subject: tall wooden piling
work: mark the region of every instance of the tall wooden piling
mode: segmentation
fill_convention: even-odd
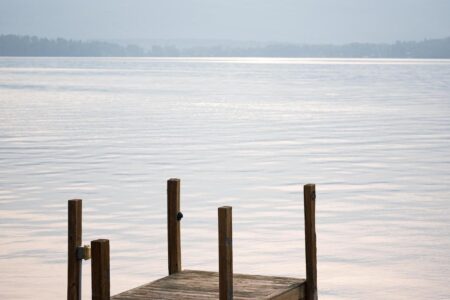
[[[232,207],[226,206],[218,208],[218,222],[219,244],[219,300],[229,300],[233,299],[233,266],[232,243]]]
[[[91,253],[92,257],[91,262],[91,275],[92,297],[93,300],[110,300],[110,253],[109,240],[105,239],[99,239],[97,240],[91,241]]]
[[[317,283],[317,257],[316,240],[315,217],[315,204],[316,200],[315,185],[313,184],[308,184],[304,186],[304,201],[305,233],[306,279],[306,300],[318,300]]]
[[[175,273],[180,272],[182,268],[181,265],[181,252],[180,229],[180,180],[175,178],[167,180],[167,215],[168,237],[168,267],[169,275]]]
[[[68,200],[68,263],[67,300],[81,300],[81,282],[82,262],[77,255],[77,248],[81,246],[82,240],[82,200],[80,199]]]

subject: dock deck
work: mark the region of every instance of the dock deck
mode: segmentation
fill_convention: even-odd
[[[187,300],[202,299],[219,299],[219,274],[215,272],[185,270],[121,293],[110,298],[116,300],[138,300],[149,299],[172,300],[183,299]],[[233,274],[233,299],[239,300],[258,299],[269,299],[298,300],[304,298],[304,288],[305,280],[293,278],[253,275]]]
[[[167,181],[167,200],[168,276],[123,292],[114,296],[110,297],[110,245],[108,239],[99,239],[91,241],[90,246],[82,246],[82,199],[68,200],[68,269],[67,300],[81,300],[82,260],[91,260],[91,287],[93,300],[155,300],[176,300],[212,299],[229,300],[238,299],[309,300],[318,300],[317,285],[317,258],[315,220],[315,204],[316,200],[315,185],[311,184],[304,185],[303,191],[304,205],[305,239],[306,279],[257,275],[250,275],[234,274],[233,266],[232,206],[223,206],[218,208],[218,272],[183,270],[182,266],[180,225],[183,215],[180,209],[180,179],[172,178]]]

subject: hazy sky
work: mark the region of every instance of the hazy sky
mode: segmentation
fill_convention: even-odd
[[[282,41],[304,43],[342,43],[355,41],[364,42],[391,42],[397,40],[417,40],[450,36],[450,0],[159,0],[71,0],[0,0],[0,33],[8,33],[83,39],[120,39],[124,38],[179,39],[222,39],[264,41]]]

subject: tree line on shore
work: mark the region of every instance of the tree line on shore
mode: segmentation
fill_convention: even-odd
[[[340,45],[303,45],[284,43],[275,43],[262,46],[194,46],[188,47],[166,46],[153,46],[147,49],[134,45],[123,46],[115,43],[100,41],[89,41],[71,40],[60,38],[55,39],[41,38],[33,36],[7,35],[0,35],[0,56],[46,56],[103,57],[223,57],[315,57],[358,58],[450,58],[450,37],[439,39],[427,39],[419,42],[411,41],[388,44],[364,43],[355,43]]]

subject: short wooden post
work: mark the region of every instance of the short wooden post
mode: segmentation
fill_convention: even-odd
[[[67,294],[67,300],[81,300],[81,283],[82,261],[77,256],[77,248],[82,244],[82,200],[78,199],[68,200],[68,271]]]
[[[109,240],[105,239],[99,239],[97,240],[91,241],[91,274],[92,296],[93,300],[110,300],[110,253]]]
[[[317,283],[317,257],[316,240],[315,217],[315,199],[316,201],[315,184],[308,184],[304,186],[304,204],[305,226],[305,236],[306,270],[306,300],[318,300]]]
[[[233,266],[232,243],[232,207],[226,206],[218,208],[218,221],[219,243],[219,300],[229,300],[233,299]]]
[[[168,265],[169,275],[174,273],[181,272],[181,252],[180,229],[180,221],[181,217],[180,206],[180,179],[172,178],[167,181],[167,215],[168,237]]]

